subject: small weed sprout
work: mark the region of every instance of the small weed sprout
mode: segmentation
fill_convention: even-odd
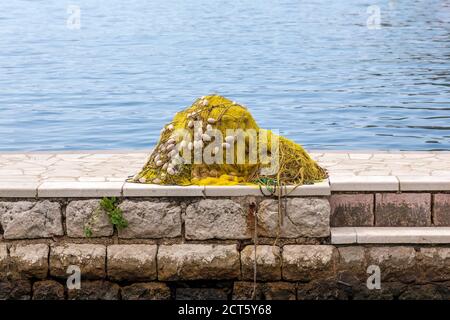
[[[104,197],[100,202],[99,206],[94,212],[89,220],[86,224],[84,228],[84,232],[86,237],[91,237],[93,233],[93,228],[99,217],[102,212],[106,213],[112,225],[116,227],[119,231],[120,230],[128,226],[128,222],[123,216],[123,212],[118,206],[118,199],[115,197],[107,198],[109,197]]]

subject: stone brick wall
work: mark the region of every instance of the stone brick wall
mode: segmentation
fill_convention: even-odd
[[[129,223],[128,227],[119,231],[112,226],[105,212],[98,211],[100,199],[0,199],[0,299],[251,299],[255,287],[255,299],[373,299],[450,298],[450,246],[334,246],[330,244],[330,225],[364,225],[409,224],[419,220],[420,225],[444,225],[448,219],[448,194],[377,194],[334,194],[330,197],[295,197],[284,199],[279,204],[277,199],[257,197],[203,198],[143,198],[121,199],[120,207]],[[380,267],[381,289],[369,290],[366,285],[368,266]],[[81,272],[81,289],[69,289],[66,284],[69,266],[77,266]],[[89,220],[92,227],[92,236],[87,238],[84,233],[84,227]],[[256,235],[257,240],[256,253],[253,241]],[[253,281],[256,264],[256,287]],[[284,210],[279,215],[279,205]]]
[[[113,245],[68,243],[64,244],[0,244],[0,299],[185,299],[189,298],[214,299],[251,299],[253,291],[254,246],[250,245],[240,248],[235,244],[174,244],[170,245],[136,244]],[[275,246],[267,245],[257,246],[256,255],[257,274],[256,297],[262,299],[400,299],[420,298],[450,299],[450,247],[377,246],[373,247],[356,246],[304,245],[294,245]],[[70,265],[81,267],[81,289],[66,289],[67,269]],[[380,267],[381,290],[371,290],[365,285],[368,277],[367,269],[371,264]]]
[[[439,226],[450,226],[450,193],[425,193],[335,193],[330,196],[331,214],[331,227],[364,227],[368,226],[389,227],[416,227]]]
[[[198,198],[194,199],[176,198],[143,198],[124,199],[119,205],[129,226],[117,232],[109,222],[107,215],[103,211],[92,220],[99,207],[99,199],[78,200],[74,199],[33,199],[13,201],[0,199],[0,236],[5,240],[72,238],[85,238],[84,228],[88,221],[93,221],[91,239],[110,237],[122,240],[149,239],[156,240],[161,239],[206,241],[215,240],[249,240],[253,237],[255,213],[258,217],[257,232],[259,237],[296,239],[303,238],[327,238],[330,233],[330,207],[328,199],[317,197],[291,198],[281,204],[286,215],[281,221],[279,230],[278,200],[258,197],[235,197],[231,198]]]

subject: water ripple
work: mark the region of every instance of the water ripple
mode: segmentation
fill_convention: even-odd
[[[420,0],[407,3],[380,1],[381,30],[369,30],[366,25],[368,4],[355,0],[332,2],[286,0],[282,1],[178,0],[151,2],[140,0],[102,2],[83,0],[75,1],[81,7],[81,30],[71,30],[66,27],[67,4],[56,1],[0,1],[0,150],[122,149],[148,148],[157,140],[161,126],[178,110],[190,104],[196,97],[214,92],[225,95],[248,106],[261,126],[275,129],[309,148],[319,149],[361,149],[450,150],[450,4],[443,0]]]

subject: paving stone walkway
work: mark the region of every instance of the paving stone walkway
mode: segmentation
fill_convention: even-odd
[[[84,182],[116,182],[123,181],[129,176],[137,173],[144,164],[148,156],[149,151],[134,151],[84,152],[38,153],[0,153],[0,182],[9,182],[79,181]],[[380,176],[450,177],[450,152],[391,152],[387,153],[379,152],[311,152],[312,157],[329,171],[330,177]]]

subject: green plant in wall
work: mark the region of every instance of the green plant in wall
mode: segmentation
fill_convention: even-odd
[[[118,201],[115,197],[109,198],[106,198],[106,197],[101,200],[100,205],[101,208],[107,212],[105,213],[107,213],[111,223],[119,229],[122,229],[128,226],[128,223],[123,216],[123,212],[122,211],[118,206]]]
[[[91,237],[92,235],[92,228],[90,226],[86,225],[84,228],[84,233],[86,237]]]
[[[91,237],[93,233],[93,227],[97,221],[99,217],[102,212],[106,213],[109,219],[110,223],[118,229],[122,229],[128,226],[127,220],[123,216],[123,211],[119,208],[118,203],[118,199],[115,197],[107,198],[109,197],[104,197],[100,202],[99,206],[92,215],[88,222],[86,224],[84,228],[84,232],[86,237]]]

